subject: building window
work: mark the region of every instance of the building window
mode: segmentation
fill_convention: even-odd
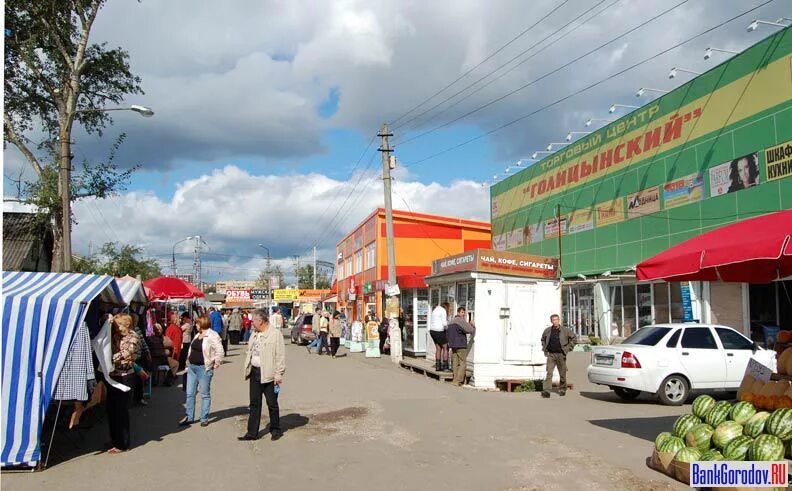
[[[346,259],[345,274],[347,278],[353,274],[352,262],[352,259],[351,257]]]
[[[363,270],[363,251],[361,250],[362,251],[357,251],[355,254],[355,274],[361,273]]]
[[[365,247],[365,269],[370,269],[376,267],[376,251],[375,242],[373,242]]]
[[[338,263],[337,268],[337,277],[339,281],[345,278],[344,273],[344,265],[343,261],[342,261]]]

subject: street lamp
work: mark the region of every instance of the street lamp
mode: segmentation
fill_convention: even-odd
[[[189,236],[185,238],[180,240],[173,244],[172,251],[172,266],[173,276],[175,277],[177,274],[176,262],[175,253],[175,249],[178,244],[185,242],[189,240],[192,240],[200,236]]]
[[[610,123],[614,121],[615,120],[610,119],[594,118],[589,118],[585,123],[586,128],[587,127],[591,127],[592,123],[595,122],[599,122]]]
[[[792,19],[784,17],[780,17],[774,22],[759,20],[754,20],[747,26],[746,31],[751,32],[757,30],[760,24],[773,26],[780,27],[789,27],[785,24],[783,24],[784,21],[788,21]]]
[[[669,91],[661,89],[650,88],[646,87],[642,87],[636,92],[635,96],[639,98],[645,94],[647,92],[655,92],[661,94],[665,94],[669,92]]]
[[[561,146],[568,145],[571,143],[567,142],[552,142],[546,147],[548,151],[551,151],[554,146]]]
[[[712,56],[714,51],[715,52],[719,52],[736,55],[739,52],[731,50],[709,47],[705,50],[704,58],[705,60],[709,60]]]
[[[620,108],[636,109],[640,108],[639,106],[623,104],[617,104],[615,103],[611,105],[609,109],[609,113],[615,113],[616,109],[622,107]]]
[[[71,235],[71,147],[72,143],[69,138],[63,138],[61,137],[59,141],[60,150],[59,157],[59,164],[58,187],[60,191],[60,195],[62,212],[61,222],[62,234],[62,263],[61,267],[62,271],[67,272],[71,271],[72,258]],[[74,114],[85,112],[103,112],[119,110],[132,110],[146,117],[153,116],[154,112],[150,109],[144,106],[135,105],[128,108],[91,108],[76,110]]]
[[[144,117],[151,117],[155,114],[153,110],[147,106],[139,105],[131,105],[128,107],[106,108],[85,108],[76,110],[75,113],[100,112],[123,111],[132,111],[137,113]]]
[[[677,76],[678,72],[688,73],[697,76],[703,74],[700,72],[678,67],[674,67],[670,70],[669,75],[669,79],[673,79]]]
[[[571,142],[573,138],[573,135],[580,134],[580,135],[584,135],[591,134],[591,132],[587,131],[571,131],[567,134],[566,139],[567,141]]]
[[[551,151],[536,151],[532,154],[531,158],[535,160],[537,159],[539,154],[549,154],[554,153]]]

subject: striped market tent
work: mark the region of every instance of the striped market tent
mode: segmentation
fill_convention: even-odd
[[[24,464],[32,465],[40,461],[40,439],[43,420],[77,327],[83,322],[90,302],[97,298],[105,304],[124,305],[123,297],[113,277],[70,273],[3,272],[2,355],[2,449],[0,455],[0,464],[4,466]]]
[[[120,290],[124,303],[128,304],[130,310],[142,315],[146,310],[149,302],[142,281],[128,275],[115,279]]]

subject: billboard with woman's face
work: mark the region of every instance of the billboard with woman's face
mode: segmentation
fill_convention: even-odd
[[[710,183],[710,195],[714,197],[752,187],[759,184],[758,153],[747,154],[709,169]]]

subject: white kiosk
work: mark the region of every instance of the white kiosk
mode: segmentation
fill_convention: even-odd
[[[478,249],[433,261],[432,274],[425,281],[433,291],[443,292],[431,297],[440,303],[448,301],[452,308],[451,316],[456,315],[457,306],[465,306],[469,318],[476,326],[475,340],[468,360],[468,369],[472,368],[472,386],[494,389],[496,380],[543,379],[546,373],[545,367],[546,361],[541,345],[541,333],[550,324],[549,317],[561,311],[561,296],[557,259],[485,249]]]

